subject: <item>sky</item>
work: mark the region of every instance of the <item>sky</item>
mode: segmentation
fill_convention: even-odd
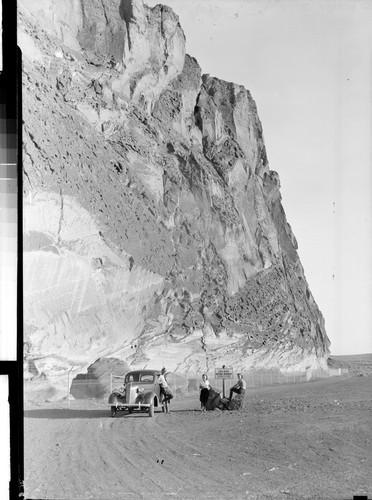
[[[331,342],[331,355],[372,353],[372,29],[372,1],[363,0],[162,0],[177,12],[186,37],[186,51],[197,59],[204,73],[243,85],[250,90],[256,103],[263,128],[270,169],[279,173],[283,206],[299,245],[298,251],[311,291],[324,317],[327,334]],[[160,1],[144,0],[151,7]]]

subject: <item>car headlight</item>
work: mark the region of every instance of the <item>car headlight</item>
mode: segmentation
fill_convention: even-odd
[[[137,388],[137,393],[142,393],[144,390],[144,388]]]

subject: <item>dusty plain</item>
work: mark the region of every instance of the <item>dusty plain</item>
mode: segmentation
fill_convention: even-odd
[[[123,412],[112,419],[105,401],[87,400],[64,401],[28,404],[25,408],[25,497],[43,499],[174,499],[330,499],[335,500],[352,499],[354,495],[372,495],[372,377],[369,369],[351,371],[349,375],[300,383],[247,389],[244,411],[228,411],[200,412],[197,397],[179,397],[174,400],[170,416],[157,411],[153,419],[142,413],[129,415]]]

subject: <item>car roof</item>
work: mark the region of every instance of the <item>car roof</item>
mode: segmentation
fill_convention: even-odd
[[[128,372],[127,372],[125,376],[137,374],[160,374],[160,370],[145,369],[143,370],[136,370]]]

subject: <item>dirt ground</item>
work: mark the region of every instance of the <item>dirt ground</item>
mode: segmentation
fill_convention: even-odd
[[[106,401],[88,400],[72,401],[69,408],[66,401],[25,408],[25,497],[43,499],[164,499],[168,498],[187,499],[329,499],[340,500],[352,499],[354,495],[372,495],[372,375],[358,376],[352,375],[312,381],[305,383],[247,389],[244,411],[228,411],[200,412],[197,397],[173,400],[171,415],[156,412],[154,419],[145,414],[120,414],[112,419]]]

